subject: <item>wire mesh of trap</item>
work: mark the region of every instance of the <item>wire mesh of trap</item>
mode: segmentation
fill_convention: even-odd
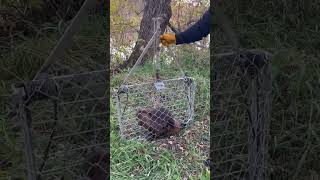
[[[28,78],[20,77],[7,83],[14,85],[14,92],[9,91],[9,84],[2,89],[8,89],[8,97],[0,97],[1,111],[0,116],[5,118],[6,130],[9,138],[15,140],[13,146],[5,146],[4,151],[12,152],[17,157],[6,157],[8,165],[4,168],[12,179],[93,179],[104,179],[108,176],[109,156],[107,151],[109,146],[108,135],[109,124],[108,120],[109,112],[107,104],[109,100],[108,78],[109,74],[105,66],[107,49],[105,48],[107,33],[105,26],[105,9],[101,11],[93,8],[89,13],[89,18],[85,21],[87,14],[82,11],[75,22],[79,27],[69,26],[71,30],[78,31],[73,41],[72,51],[68,51],[50,64],[44,73],[40,73],[38,80],[21,81]],[[58,46],[64,46],[69,43],[60,39]],[[33,74],[40,70],[31,68]],[[82,21],[90,25],[80,26]],[[100,45],[94,46],[89,45],[93,42]]]
[[[246,164],[248,157],[247,151],[248,135],[248,123],[247,112],[242,101],[246,96],[240,90],[239,86],[241,76],[237,76],[237,72],[232,72],[228,71],[218,75],[214,81],[215,87],[213,87],[213,91],[214,107],[213,106],[214,115],[211,119],[211,123],[210,127],[214,129],[210,131],[214,133],[210,135],[212,145],[211,150],[213,154],[212,159],[215,179],[243,179],[247,171]]]
[[[84,179],[99,169],[107,174],[107,152],[105,151],[108,146],[107,134],[108,124],[107,119],[109,114],[106,104],[109,100],[106,93],[107,74],[104,70],[63,76],[57,76],[41,80],[32,81],[25,84],[26,92],[32,92],[31,94],[27,94],[19,108],[18,116],[21,124],[23,134],[19,135],[24,138],[21,148],[25,150],[26,155],[24,161],[19,165],[21,170],[32,174],[32,176],[44,179],[58,178],[73,179]]]
[[[270,82],[270,75],[268,61],[270,58],[260,51],[254,51],[255,55],[248,53],[251,59],[258,59],[267,62],[265,66],[259,68],[249,65],[240,64],[242,57],[238,57],[228,53],[222,52],[223,56],[219,57],[214,57],[213,65],[211,70],[214,74],[212,95],[212,113],[210,125],[211,131],[210,137],[211,139],[211,155],[213,179],[265,179],[267,176],[267,166],[266,162],[267,156],[267,148],[268,128],[270,120],[268,115],[270,114],[269,97],[271,90],[271,84],[268,84],[267,87],[263,87],[265,82]]]
[[[164,85],[163,89],[157,89],[156,84],[158,82],[153,82],[130,85],[122,86],[114,95],[116,105],[120,130],[120,135],[123,139],[132,140],[149,140],[175,134],[191,121],[194,115],[194,100],[196,84],[193,78],[187,77],[179,78],[163,80],[161,81]]]

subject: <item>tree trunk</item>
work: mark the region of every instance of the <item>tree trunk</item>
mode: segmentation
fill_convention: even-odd
[[[145,5],[144,10],[143,17],[140,24],[140,28],[138,36],[138,39],[129,58],[124,63],[119,65],[116,71],[118,71],[125,68],[132,67],[136,61],[138,59],[144,48],[151,38],[154,32],[153,27],[153,23],[152,18],[159,17],[157,16],[161,16],[164,18],[160,26],[161,28],[161,34],[163,33],[165,29],[168,24],[172,14],[171,7],[171,0],[145,0]],[[153,48],[150,48],[143,59],[142,60],[142,64],[148,59],[152,58],[154,56],[154,52]]]

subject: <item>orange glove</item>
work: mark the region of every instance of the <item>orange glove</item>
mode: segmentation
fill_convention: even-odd
[[[160,40],[162,45],[164,46],[175,45],[176,43],[176,38],[175,34],[164,34],[160,36]]]

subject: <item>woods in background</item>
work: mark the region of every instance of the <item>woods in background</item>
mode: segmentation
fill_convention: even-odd
[[[111,1],[111,43],[111,52],[112,56],[111,61],[112,67],[122,69],[131,67],[138,58],[142,51],[144,46],[148,43],[153,33],[153,25],[152,18],[160,14],[164,15],[165,19],[161,26],[162,32],[166,30],[172,31],[171,27],[176,30],[181,31],[185,29],[198,20],[206,9],[209,7],[209,1],[207,0],[180,1],[176,0],[164,0],[158,1],[152,0],[142,1],[127,1],[121,0],[119,1]],[[144,61],[152,56],[152,51],[149,51]],[[206,41],[202,41],[201,43],[206,43]]]

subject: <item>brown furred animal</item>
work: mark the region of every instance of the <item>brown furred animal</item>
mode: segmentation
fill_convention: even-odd
[[[177,134],[185,125],[174,119],[170,111],[162,107],[158,108],[160,109],[150,108],[146,108],[138,110],[138,125],[142,126],[143,127],[150,132],[147,136],[148,141],[149,140],[162,137],[166,137],[172,135]]]

